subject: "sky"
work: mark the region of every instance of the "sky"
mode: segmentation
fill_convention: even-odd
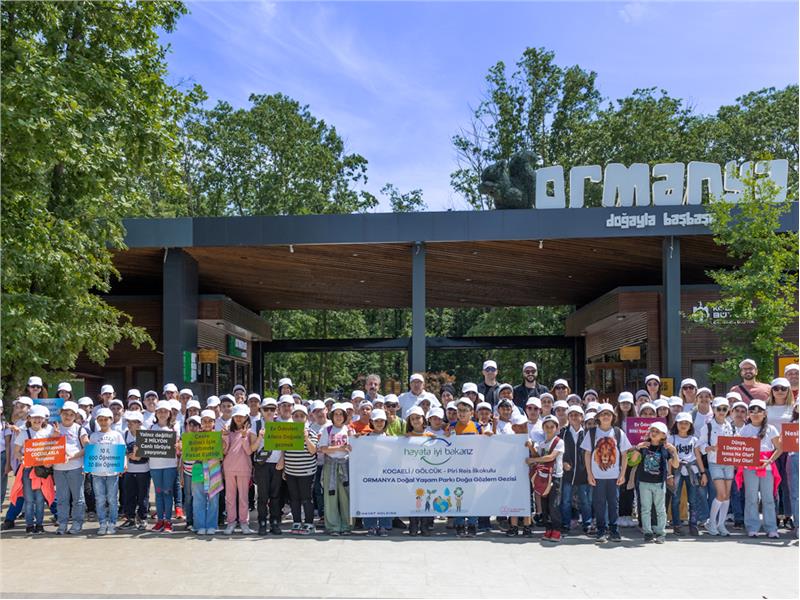
[[[449,176],[457,167],[451,137],[469,125],[472,109],[481,101],[487,70],[499,60],[513,66],[526,47],[544,47],[555,52],[557,64],[597,71],[597,88],[609,100],[625,97],[637,88],[658,87],[686,100],[700,113],[712,113],[747,92],[771,86],[781,88],[798,81],[798,2],[790,2],[403,2],[188,2],[189,13],[179,21],[176,31],[161,37],[171,47],[168,55],[169,81],[174,84],[200,83],[213,103],[222,99],[237,107],[247,107],[250,93],[269,94],[281,92],[308,106],[313,115],[333,125],[346,142],[347,151],[363,155],[369,160],[367,189],[376,194],[389,181],[403,192],[421,187],[428,210],[466,209],[466,203],[450,189]],[[375,210],[388,210],[387,201]]]

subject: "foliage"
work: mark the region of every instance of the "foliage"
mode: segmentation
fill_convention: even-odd
[[[691,322],[707,327],[719,334],[722,355],[727,358],[713,366],[711,376],[714,381],[723,382],[736,380],[738,376],[738,362],[744,357],[751,357],[760,365],[772,365],[776,355],[797,355],[798,346],[786,340],[786,333],[797,321],[798,238],[795,232],[777,233],[781,217],[790,211],[793,197],[779,203],[773,200],[780,191],[770,179],[749,177],[744,180],[745,190],[738,204],[717,200],[707,207],[714,220],[711,226],[716,244],[726,247],[729,256],[739,264],[736,268],[709,271],[708,275],[720,286],[720,299],[707,305],[710,311],[728,313],[724,319],[710,319],[700,311],[688,317]]]
[[[31,373],[70,370],[80,352],[101,363],[112,345],[125,338],[136,344],[151,341],[145,331],[97,295],[108,291],[116,274],[109,249],[124,247],[121,217],[134,213],[138,204],[148,204],[148,188],[155,180],[163,190],[177,190],[181,184],[176,143],[179,120],[188,108],[185,96],[166,84],[165,48],[158,41],[158,30],[170,32],[186,9],[179,1],[138,3],[50,2],[6,2],[0,8],[2,23],[2,222],[2,324],[3,385],[14,389]]]

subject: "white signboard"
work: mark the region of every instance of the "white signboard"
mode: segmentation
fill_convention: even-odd
[[[529,456],[525,435],[453,435],[449,437],[416,437],[366,436],[351,440],[352,450],[350,457],[350,509],[352,517],[435,516],[524,516],[530,514],[530,483],[525,459]]]

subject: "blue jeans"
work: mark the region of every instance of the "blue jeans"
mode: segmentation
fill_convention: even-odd
[[[800,531],[800,521],[798,518],[798,496],[800,483],[798,466],[800,454],[793,452],[788,455],[786,469],[787,475],[789,480],[790,498],[792,509],[794,525],[796,534]]]
[[[461,526],[468,525],[477,526],[478,520],[478,516],[473,516],[469,517],[454,517],[454,525],[458,527]]]
[[[737,486],[736,481],[734,480],[731,487],[730,506],[730,511],[733,515],[735,525],[742,525],[744,522],[744,507],[745,505],[744,492],[743,488]]]
[[[119,475],[109,475],[105,476],[101,475],[93,474],[93,488],[95,496],[97,517],[100,525],[108,525],[115,526],[118,514],[118,503]]]
[[[171,520],[172,516],[174,487],[177,475],[177,467],[170,467],[162,469],[150,469],[151,476],[155,489],[156,507],[158,520]]]
[[[66,531],[71,513],[73,524],[73,530],[78,531],[82,528],[85,510],[84,489],[84,477],[82,467],[69,470],[54,470],[54,477],[58,509],[57,519],[60,531]]]
[[[664,483],[659,483],[639,482],[639,491],[643,533],[654,533],[659,536],[665,536],[666,514],[665,498],[666,488]],[[656,525],[653,529],[652,520],[653,509],[655,510],[656,518]]]
[[[618,515],[618,492],[616,479],[596,479],[596,484],[592,492],[593,495],[592,506],[596,522],[598,536],[606,534],[606,524],[612,533],[617,533],[618,529],[617,525]]]
[[[707,475],[707,484],[705,487],[698,485],[697,493],[698,497],[697,516],[698,522],[704,522],[709,519],[711,505],[716,497],[716,488],[715,488],[710,474]]]
[[[177,468],[176,471],[176,478],[173,484],[173,488],[174,502],[176,508],[179,507],[183,508],[184,503],[183,500],[183,490],[180,486],[179,481],[177,478]]]
[[[323,465],[318,465],[312,489],[312,495],[315,508],[319,517],[322,518],[324,515],[324,497],[322,489],[322,475]]]
[[[204,486],[202,482],[191,483],[191,497],[193,516],[193,526],[196,531],[201,529],[210,530],[216,530],[217,525],[220,494],[219,493],[209,498],[208,494],[204,491]]]
[[[385,529],[392,529],[392,519],[389,517],[367,517],[363,518],[363,528],[370,529],[382,528]]]
[[[681,489],[685,485],[687,492],[687,496],[689,507],[689,526],[697,525],[700,505],[705,505],[706,501],[701,498],[700,491],[701,485],[692,485],[688,476],[683,476],[678,468],[674,475],[674,487],[671,506],[672,518],[672,526],[678,526],[681,524],[680,513]]]
[[[759,532],[762,526],[759,511],[758,501],[760,496],[763,515],[763,527],[767,534],[777,530],[775,499],[773,494],[774,482],[772,471],[768,468],[764,477],[758,477],[754,469],[744,469],[745,516],[744,520],[747,533]]]
[[[26,508],[25,514],[26,526],[43,525],[44,517],[44,508],[45,500],[41,489],[34,490],[31,483],[30,474],[33,468],[25,468],[23,471],[23,489]]]
[[[191,526],[193,525],[193,504],[192,475],[190,474],[183,473],[183,487],[181,491],[183,498],[183,505],[186,523]]]
[[[586,527],[590,525],[592,516],[591,495],[591,487],[587,484],[580,484],[574,485],[570,482],[562,481],[561,507],[562,523],[562,529],[570,529],[570,523],[574,513],[572,503],[573,491],[578,498],[579,514],[582,526]]]

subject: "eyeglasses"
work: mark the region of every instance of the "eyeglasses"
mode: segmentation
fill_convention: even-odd
[[[785,392],[788,391],[789,388],[788,388],[784,386],[774,386],[771,388],[775,391]]]

